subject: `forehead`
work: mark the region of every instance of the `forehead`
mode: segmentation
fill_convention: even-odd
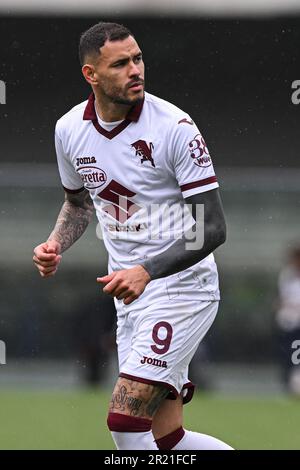
[[[106,41],[104,45],[100,49],[101,54],[100,55],[100,62],[111,63],[116,60],[124,58],[133,56],[139,53],[140,49],[135,39],[131,36],[123,40],[111,41]]]

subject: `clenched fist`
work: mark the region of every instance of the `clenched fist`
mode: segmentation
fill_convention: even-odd
[[[59,242],[53,240],[46,242],[39,245],[34,249],[33,261],[39,271],[40,275],[44,278],[53,276],[56,272],[59,264],[61,260],[62,256],[59,254],[61,250],[61,246]]]

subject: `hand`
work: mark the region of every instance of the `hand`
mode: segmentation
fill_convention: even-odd
[[[138,298],[142,294],[146,286],[151,280],[149,273],[140,265],[135,266],[135,267],[125,270],[116,271],[106,276],[97,278],[97,282],[107,285],[103,288],[103,292],[113,296],[120,300],[120,299],[124,299],[124,304],[128,305]]]
[[[62,256],[60,255],[61,247],[60,243],[54,240],[50,240],[37,246],[34,251],[33,261],[39,271],[41,277],[46,278],[53,276],[56,272],[59,264],[61,260]]]

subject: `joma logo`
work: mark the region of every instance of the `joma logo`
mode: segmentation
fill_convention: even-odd
[[[159,367],[166,368],[167,368],[167,362],[154,358],[143,356],[143,358],[140,362],[142,363],[140,364],[147,364]]]
[[[96,163],[96,160],[94,156],[92,157],[80,157],[76,158],[76,166],[84,165],[94,163]]]

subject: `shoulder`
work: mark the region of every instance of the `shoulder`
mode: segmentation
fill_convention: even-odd
[[[197,146],[199,139],[204,139],[203,138],[201,133],[196,124],[188,113],[171,103],[148,93],[144,95],[147,108],[153,108],[153,112],[149,111],[150,115],[154,113],[154,122],[158,127],[160,133],[163,128],[164,130],[163,134],[165,139],[167,139],[172,158],[178,150],[180,154],[183,152],[183,148],[187,148],[187,145],[193,145],[192,142],[195,141]]]
[[[184,111],[175,105],[165,100],[147,92],[145,92],[145,104],[147,109],[153,113],[157,114],[161,118],[163,118],[171,124],[176,124],[182,119],[190,119],[190,116]]]
[[[60,118],[58,120],[56,123],[56,127],[55,128],[56,132],[60,134],[63,133],[77,124],[82,124],[84,111],[87,105],[88,100],[85,100],[85,101],[78,104],[72,108]]]

